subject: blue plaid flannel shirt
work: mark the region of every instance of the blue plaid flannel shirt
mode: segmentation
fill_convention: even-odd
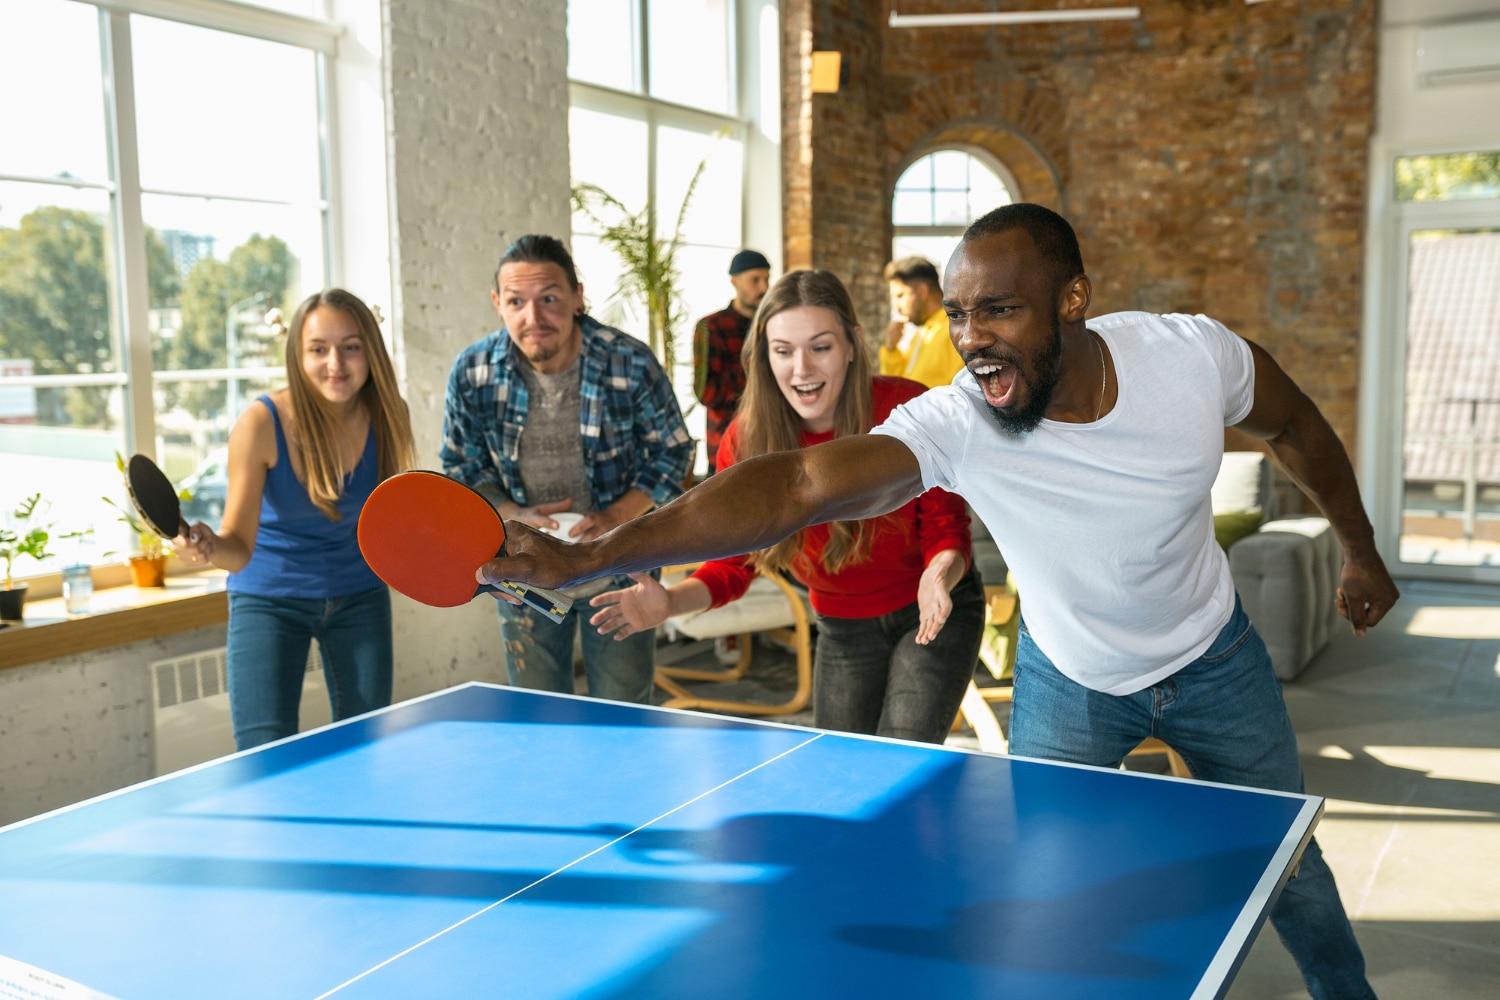
[[[583,338],[581,358],[581,436],[592,509],[602,510],[634,487],[650,497],[659,507],[679,495],[695,449],[668,378],[647,346],[637,338],[581,315]],[[493,484],[518,505],[531,505],[519,470],[519,442],[526,423],[528,393],[511,339],[504,328],[468,347],[455,361],[447,387],[441,461],[446,474],[472,487]]]

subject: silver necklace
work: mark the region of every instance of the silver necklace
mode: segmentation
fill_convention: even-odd
[[[1091,336],[1095,341],[1095,345],[1099,355],[1102,377],[1100,397],[1094,420],[1098,421],[1102,413],[1102,408],[1107,391],[1107,367],[1098,335],[1089,330]]]

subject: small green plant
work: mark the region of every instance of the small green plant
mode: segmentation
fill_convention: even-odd
[[[47,546],[50,539],[49,526],[40,521],[45,511],[40,493],[36,493],[20,503],[10,516],[10,523],[0,530],[0,559],[4,560],[5,570],[4,588],[9,590],[14,588],[13,565],[16,559],[27,556],[40,562],[50,556]]]

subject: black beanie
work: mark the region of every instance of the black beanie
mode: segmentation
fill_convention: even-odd
[[[751,269],[770,269],[770,264],[766,257],[757,251],[749,249],[744,249],[737,253],[733,258],[729,267],[729,275],[734,276]]]

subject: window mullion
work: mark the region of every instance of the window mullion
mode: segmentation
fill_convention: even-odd
[[[636,0],[637,45],[635,47],[635,57],[638,61],[637,76],[639,91],[644,95],[650,96],[651,92],[650,78],[649,11],[649,0]]]
[[[729,114],[737,118],[742,117],[745,104],[743,97],[743,81],[741,77],[741,60],[739,56],[739,0],[728,0],[726,18],[726,84],[729,94]]]
[[[343,272],[344,262],[340,237],[342,230],[336,214],[339,210],[338,185],[338,168],[335,113],[336,107],[335,75],[327,55],[318,52],[315,58],[320,165],[320,187],[323,204],[320,214],[322,228],[325,286],[343,286],[346,282]]]
[[[115,268],[118,294],[116,343],[123,369],[129,376],[125,391],[126,446],[155,459],[155,428],[151,370],[152,365],[149,320],[149,288],[141,198],[129,14],[100,10],[105,69],[106,120],[110,133],[110,169],[115,188],[112,203]]]

